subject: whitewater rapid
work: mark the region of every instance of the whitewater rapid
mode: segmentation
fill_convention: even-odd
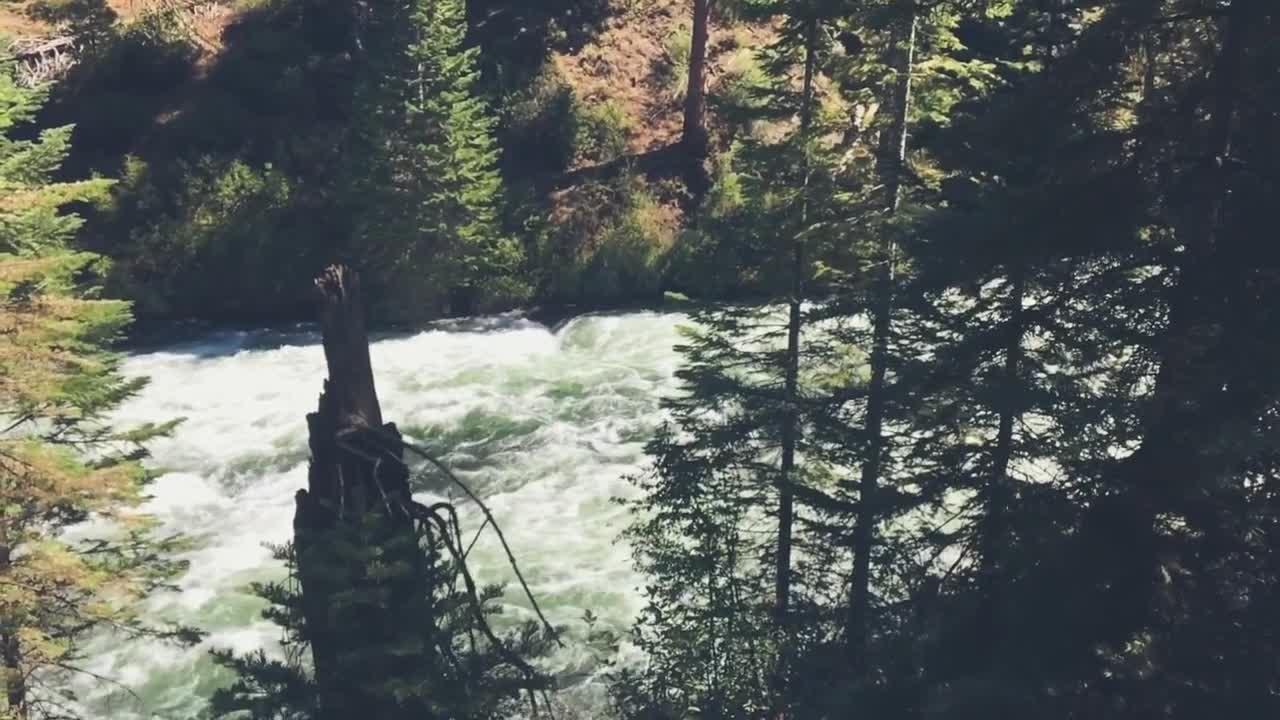
[[[602,700],[601,673],[613,650],[586,640],[585,610],[600,618],[594,629],[617,632],[626,661],[625,634],[639,608],[640,598],[627,547],[617,541],[628,511],[613,500],[633,494],[626,477],[644,468],[643,446],[663,419],[659,398],[675,390],[677,326],[686,320],[678,314],[632,313],[577,317],[555,331],[513,315],[441,324],[414,334],[375,338],[370,351],[384,415],[410,439],[437,451],[486,499],[514,548],[526,578],[553,623],[568,627],[570,643],[545,662],[569,690],[560,694],[575,717],[599,717]],[[150,385],[112,418],[122,425],[187,418],[171,437],[154,442],[149,464],[158,475],[145,508],[165,531],[182,532],[191,542],[189,570],[176,580],[177,590],[149,597],[146,610],[155,617],[195,624],[209,633],[202,644],[186,649],[151,641],[100,638],[88,648],[90,671],[119,680],[129,691],[86,681],[76,689],[93,716],[117,718],[200,718],[213,691],[231,678],[209,660],[209,648],[278,651],[279,629],[259,617],[264,603],[249,592],[248,584],[284,576],[266,545],[290,540],[295,491],[306,484],[306,413],[313,410],[326,372],[318,337],[309,330],[221,332],[129,356],[126,374],[150,377]],[[510,579],[499,546],[483,539],[471,556],[482,582]],[[529,613],[518,587],[510,586],[504,602],[507,615],[519,619]],[[425,494],[442,492],[444,486],[425,479],[418,488]],[[466,514],[464,526],[477,527],[474,514]]]

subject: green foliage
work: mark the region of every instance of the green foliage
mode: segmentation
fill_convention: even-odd
[[[160,428],[111,433],[95,423],[135,389],[104,349],[129,319],[126,305],[97,299],[83,281],[106,270],[96,255],[67,251],[83,222],[62,207],[102,202],[108,182],[53,182],[74,137],[63,119],[78,116],[79,165],[111,175],[125,151],[136,151],[90,246],[118,256],[114,275],[147,309],[204,314],[289,307],[317,265],[343,255],[365,266],[384,318],[410,319],[541,298],[607,304],[638,298],[756,296],[794,304],[698,309],[684,341],[683,393],[666,401],[671,422],[648,447],[655,467],[639,477],[630,539],[647,598],[633,637],[648,665],[618,672],[612,694],[623,717],[924,717],[1162,718],[1276,715],[1274,609],[1279,604],[1275,419],[1280,396],[1275,193],[1276,9],[1262,0],[1095,3],[739,0],[716,4],[716,23],[750,18],[777,42],[736,53],[711,95],[731,148],[714,159],[713,186],[681,229],[672,201],[628,171],[543,196],[542,183],[576,165],[607,165],[625,156],[633,129],[616,103],[580,100],[547,58],[551,50],[576,50],[609,12],[638,23],[655,10],[642,3],[417,0],[408,6],[256,2],[226,35],[227,50],[202,70],[199,90],[170,106],[193,73],[196,51],[169,14],[151,13],[123,28],[92,0],[47,0],[34,9],[92,41],[92,52],[60,90],[43,132],[10,132],[35,116],[44,94],[0,83],[0,395],[5,415],[36,420],[2,436],[5,512],[17,507],[24,553],[0,570],[37,589],[4,590],[0,627],[29,666],[73,661],[76,623],[134,623],[127,613],[95,604],[103,592],[137,594],[171,570],[150,547],[126,542],[104,561],[51,541],[48,530],[139,498],[136,443]],[[487,674],[490,649],[469,644],[473,622],[452,590],[421,601],[467,670],[428,673],[429,684],[369,687],[369,693],[413,698],[440,716],[489,717],[509,710],[511,679]],[[285,657],[218,655],[242,680],[218,698],[219,708],[260,717],[313,717],[316,704],[293,587],[259,587],[290,636]],[[383,557],[356,557],[370,585],[341,609],[359,633],[385,597],[378,582],[405,570]],[[653,68],[669,100],[683,93],[691,37],[681,29]],[[89,465],[48,440],[116,444],[111,460]],[[78,609],[63,616],[39,600],[58,592]],[[790,572],[789,609],[777,612],[778,578]],[[375,648],[345,666],[359,677]],[[510,203],[498,166],[525,202]],[[857,582],[870,598],[853,618]],[[485,93],[504,98],[496,120]]]
[[[467,29],[464,4],[458,0],[420,0],[411,9],[408,43],[396,74],[386,80],[387,89],[379,91],[374,106],[375,120],[365,146],[378,152],[374,174],[389,181],[387,186],[370,186],[368,197],[375,205],[357,220],[355,244],[371,256],[367,263],[385,277],[389,296],[384,312],[402,319],[433,317],[450,301],[456,313],[472,313],[476,301],[487,307],[521,300],[527,292],[515,276],[524,261],[521,245],[500,224],[505,195],[497,165],[496,120],[485,99],[476,92],[478,49],[464,46]],[[356,179],[368,186],[368,177]]]
[[[415,568],[390,559],[405,557],[385,541],[382,518],[371,516],[335,544],[324,546],[332,555],[311,558],[321,564],[324,584],[341,589],[333,609],[336,623],[364,639],[364,646],[340,657],[333,673],[345,683],[371,682],[362,693],[411,716],[505,719],[521,709],[522,694],[549,686],[548,678],[537,678],[534,685],[510,665],[510,656],[531,659],[547,652],[552,640],[533,622],[521,623],[499,638],[500,647],[488,640],[467,590],[459,585],[458,567],[443,557],[444,549],[438,538],[427,532],[418,540],[429,565]],[[304,618],[305,595],[297,577],[297,550],[291,545],[272,549],[290,572],[287,582],[253,585],[254,592],[271,603],[262,615],[283,629],[282,652],[278,657],[259,651],[240,656],[225,650],[214,650],[214,661],[236,673],[237,681],[216,693],[211,704],[214,715],[267,720],[311,720],[319,717],[320,691],[310,666],[311,637]],[[391,594],[412,574],[414,584],[433,589],[431,596],[419,598],[415,614],[423,627],[387,627],[383,617]],[[500,614],[501,585],[479,588],[475,600],[488,620]],[[425,653],[415,644],[425,637],[433,644],[422,664],[405,667]],[[388,654],[399,659],[395,668],[373,667]],[[349,577],[349,568],[362,568],[362,578]]]
[[[117,271],[128,285],[128,292],[150,311],[165,311],[165,299],[180,295],[198,305],[220,305],[231,312],[248,313],[256,302],[280,303],[292,294],[277,269],[308,262],[305,249],[294,249],[275,241],[287,221],[292,190],[289,177],[269,167],[255,168],[237,160],[223,166],[207,157],[191,165],[179,165],[175,179],[155,177],[141,160],[129,159],[122,182],[127,187],[116,210],[134,217],[151,218],[151,224],[135,226],[128,237],[128,250],[117,264]],[[208,269],[233,267],[245,269],[229,277]],[[174,196],[170,183],[175,183],[180,192]]]
[[[749,205],[742,178],[734,168],[737,147],[714,158],[711,186],[698,213],[696,224],[679,232],[666,259],[666,281],[668,285],[694,297],[713,299],[761,293],[764,289],[759,282],[761,275],[752,253],[753,245],[737,229],[751,226],[745,218]]]
[[[22,718],[66,717],[60,688],[68,675],[82,668],[81,643],[87,634],[100,630],[194,641],[195,632],[150,624],[135,610],[134,601],[159,588],[184,566],[169,558],[177,539],[152,537],[135,507],[142,499],[146,475],[137,463],[145,456],[144,442],[171,429],[172,425],[116,430],[104,422],[107,414],[141,389],[145,381],[121,377],[119,356],[110,349],[131,319],[128,303],[99,299],[90,282],[102,267],[101,258],[68,247],[83,221],[63,209],[71,203],[100,201],[110,185],[109,181],[54,182],[68,147],[71,127],[46,130],[32,140],[16,140],[18,129],[35,114],[44,93],[16,86],[10,65],[0,66],[0,284],[0,506],[0,687],[4,688],[0,716]],[[81,541],[64,541],[62,531],[93,516],[115,521],[115,529]]]
[[[625,300],[656,297],[662,286],[662,262],[668,242],[666,238],[671,231],[660,226],[660,210],[654,200],[646,192],[639,191],[626,213],[602,233],[597,246],[582,270],[582,297],[596,302],[613,298]]]
[[[691,285],[725,283],[787,295],[796,303],[794,312],[770,306],[707,308],[695,312],[683,345],[682,392],[663,403],[673,421],[648,447],[655,469],[635,479],[641,497],[633,504],[634,522],[627,533],[638,569],[646,575],[646,606],[633,635],[650,660],[643,673],[620,673],[613,694],[624,717],[684,717],[697,712],[709,717],[748,718],[776,715],[805,698],[803,660],[831,640],[837,630],[824,611],[841,590],[829,549],[779,513],[798,487],[825,486],[812,494],[823,498],[839,445],[824,430],[839,424],[826,390],[812,381],[813,369],[831,361],[830,333],[810,326],[826,310],[821,302],[806,310],[799,305],[815,275],[816,261],[836,239],[829,231],[841,197],[833,184],[835,152],[819,141],[812,84],[797,97],[789,85],[797,70],[817,58],[813,44],[783,35],[766,65],[771,91],[760,98],[759,112],[778,122],[778,134],[742,143],[718,170],[696,233],[685,235],[674,269]],[[828,520],[825,508],[806,508],[817,526]],[[798,449],[803,462],[798,468],[779,458]],[[776,569],[780,561],[796,579],[785,583]]]
[[[761,97],[768,87],[768,79],[758,60],[757,51],[751,48],[743,48],[735,52],[727,64],[725,75],[712,86],[709,93],[709,103],[725,121],[732,138],[750,128],[752,119],[759,114]]]
[[[1268,237],[1276,184],[1260,175],[1226,172],[1223,151],[1243,168],[1274,162],[1261,97],[1273,98],[1276,12],[1270,3],[1235,0],[1206,17],[1197,3],[1153,0],[1094,8],[1042,3],[869,3],[820,19],[840,32],[819,35],[817,71],[826,96],[811,138],[787,137],[805,100],[795,81],[806,26],[823,4],[750,3],[753,13],[782,12],[782,42],[762,57],[771,85],[755,99],[762,128],[735,152],[736,200],[723,216],[707,211],[688,247],[693,260],[734,252],[761,275],[782,264],[778,245],[802,236],[815,264],[803,284],[831,299],[805,305],[798,354],[781,352],[785,323],[776,309],[700,312],[685,344],[684,393],[667,401],[673,424],[648,447],[655,469],[635,481],[642,491],[629,534],[649,602],[634,632],[650,663],[616,678],[615,697],[625,717],[1132,717],[1187,717],[1276,711],[1275,668],[1253,673],[1253,658],[1275,654],[1275,638],[1262,631],[1280,572],[1272,560],[1280,519],[1275,483],[1274,420],[1280,397],[1276,358],[1277,252]],[[769,617],[784,491],[795,495],[792,613]],[[900,106],[902,44],[914,10],[920,8],[911,106]],[[884,429],[868,432],[868,406],[878,387],[863,365],[879,351],[884,359]],[[785,477],[777,460],[794,418],[800,446],[797,473]],[[799,359],[797,400],[784,394],[784,365]],[[850,594],[864,580],[870,597],[855,625]],[[901,206],[882,188],[905,168]],[[906,168],[895,162],[904,118],[909,131]]]
[[[668,210],[661,205],[643,180],[629,173],[605,182],[583,184],[561,199],[565,206],[555,217],[555,222],[537,229],[536,265],[548,269],[541,290],[541,295],[561,301],[609,305],[658,298],[666,269],[666,255],[672,245],[674,226]]]
[[[663,87],[673,102],[682,102],[687,91],[689,66],[692,49],[692,31],[686,26],[681,26],[667,39],[664,55],[656,60],[652,72],[659,85]]]
[[[520,176],[535,176],[546,173],[557,173],[566,170],[574,161],[577,150],[580,107],[572,88],[552,64],[547,64],[524,86],[505,99],[502,108],[502,128],[503,146],[507,149],[502,162],[510,174]]]
[[[607,163],[616,159],[626,153],[631,128],[629,120],[624,112],[610,101],[592,104],[577,103],[575,117],[575,149],[578,162],[586,165]]]

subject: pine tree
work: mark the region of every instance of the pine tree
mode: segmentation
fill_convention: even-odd
[[[942,187],[947,206],[925,223],[915,255],[922,264],[919,311],[937,350],[921,360],[930,370],[910,378],[924,393],[911,447],[918,480],[961,502],[957,520],[927,544],[960,557],[933,590],[933,632],[925,625],[928,695],[935,712],[952,716],[1036,714],[1047,717],[1184,717],[1275,708],[1258,673],[1232,689],[1200,659],[1224,641],[1241,650],[1219,654],[1224,669],[1273,646],[1266,637],[1211,640],[1223,628],[1247,628],[1270,593],[1276,570],[1257,554],[1274,526],[1274,494],[1257,475],[1275,459],[1265,438],[1276,401],[1266,360],[1276,349],[1248,339],[1267,334],[1274,254],[1255,234],[1265,181],[1247,172],[1212,178],[1219,161],[1187,160],[1205,155],[1247,163],[1238,148],[1258,148],[1242,93],[1264,98],[1262,34],[1275,29],[1274,13],[1253,2],[1234,2],[1219,16],[1185,3],[1153,1],[1092,11],[1057,3],[1022,2],[985,38],[1008,83],[1000,91],[963,108],[953,129],[935,136],[934,150],[957,171]],[[1221,398],[1231,385],[1252,387],[1251,401]],[[1213,250],[1194,251],[1208,232],[1216,236]],[[1199,487],[1188,496],[1179,481]]]
[[[958,35],[965,14],[981,18],[994,10],[980,3],[920,3],[908,0],[864,5],[845,14],[836,32],[843,51],[833,71],[846,117],[842,135],[841,182],[848,197],[836,224],[845,241],[843,267],[832,268],[834,299],[827,311],[837,322],[840,341],[865,351],[866,368],[835,392],[845,404],[850,440],[846,463],[856,477],[844,477],[834,498],[840,508],[831,521],[830,543],[846,548],[852,563],[842,621],[843,646],[838,661],[853,674],[840,706],[871,708],[869,695],[892,672],[906,672],[894,653],[915,643],[902,627],[912,613],[909,595],[926,574],[917,559],[916,540],[901,529],[931,515],[931,492],[913,482],[909,427],[914,392],[902,374],[910,361],[929,352],[929,345],[914,331],[918,320],[905,295],[917,267],[910,245],[932,200],[940,173],[937,160],[913,137],[919,128],[930,133],[947,124],[956,102],[985,92],[992,80],[992,64],[970,53]]]
[[[398,308],[396,314],[408,317],[431,313],[446,297],[452,313],[471,313],[478,302],[497,304],[520,299],[528,292],[515,275],[523,261],[523,248],[502,228],[503,184],[497,167],[498,151],[494,135],[496,118],[477,89],[479,48],[465,46],[467,30],[465,4],[459,0],[416,0],[405,15],[384,11],[382,35],[369,71],[375,88],[367,92],[374,116],[363,142],[375,158],[357,162],[357,183],[366,186],[372,207],[360,228],[357,248],[368,264],[385,266],[397,302],[424,306]]]
[[[422,604],[424,624],[433,619],[440,649],[430,669],[424,668],[407,687],[384,684],[367,688],[368,695],[404,708],[410,717],[467,718],[501,720],[523,710],[522,693],[535,689],[508,661],[512,654],[529,660],[547,652],[550,639],[532,622],[523,623],[500,638],[502,646],[490,644],[478,622],[468,589],[461,587],[457,565],[445,560],[438,539],[423,538],[428,556],[436,560],[427,578],[438,590]],[[270,603],[262,616],[282,628],[281,654],[260,650],[242,656],[226,650],[214,650],[214,661],[236,673],[236,681],[215,693],[211,704],[213,715],[261,720],[315,720],[321,717],[321,693],[309,660],[311,644],[303,613],[304,594],[297,580],[297,558],[293,545],[274,548],[275,558],[284,563],[289,576],[284,582],[256,583],[252,591]],[[503,596],[502,585],[482,586],[475,598],[490,618],[501,613],[495,602]],[[376,626],[378,607],[360,608],[354,602],[349,616],[358,622]],[[394,630],[403,637],[413,636],[417,628],[401,627]],[[366,562],[375,567],[378,559],[369,554]]]
[[[734,171],[746,203],[703,221],[703,231],[752,247],[753,267],[764,285],[787,298],[785,305],[707,309],[696,312],[684,346],[683,394],[667,402],[673,424],[648,446],[656,468],[636,481],[644,494],[636,504],[637,520],[628,532],[638,567],[646,576],[648,605],[635,630],[637,644],[650,655],[645,673],[622,673],[615,690],[625,716],[679,715],[696,706],[707,717],[756,717],[783,712],[816,698],[810,691],[823,685],[819,663],[801,666],[813,649],[832,641],[831,607],[838,602],[838,564],[814,530],[828,510],[808,504],[829,496],[811,487],[834,484],[831,457],[839,425],[826,390],[840,351],[812,319],[824,316],[823,304],[811,302],[811,285],[834,240],[829,224],[838,206],[834,167],[837,158],[819,95],[819,74],[830,55],[823,26],[831,17],[801,4],[763,3],[743,11],[780,17],[781,39],[760,55],[771,81],[757,108],[760,117],[785,132],[744,139],[734,153]]]
[[[706,123],[706,69],[713,5],[713,0],[692,0],[692,29],[684,105],[681,143],[693,166],[690,177],[696,178],[706,173],[702,166],[707,158],[710,140]],[[700,178],[703,182],[695,184],[695,190],[702,192],[705,178]]]
[[[146,474],[137,463],[145,454],[142,443],[171,427],[149,426],[120,430],[107,425],[106,414],[142,388],[144,381],[121,377],[119,356],[109,350],[131,318],[127,302],[100,299],[87,281],[101,273],[101,258],[70,248],[82,219],[62,209],[70,203],[101,200],[110,184],[104,180],[53,182],[68,151],[71,127],[47,129],[31,140],[14,139],[18,127],[32,119],[47,91],[16,86],[11,66],[0,67],[0,279],[0,560],[0,682],[4,689],[0,718],[66,717],[74,711],[74,698],[62,691],[67,676],[79,672],[81,642],[89,632],[104,630],[191,640],[195,633],[150,625],[132,609],[132,601],[160,586],[182,566],[166,557],[176,541],[153,537],[133,507],[142,499]],[[60,539],[61,531],[92,516],[116,521],[117,530],[97,538],[73,542]]]

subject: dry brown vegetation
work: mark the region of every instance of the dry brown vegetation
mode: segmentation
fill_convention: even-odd
[[[616,9],[603,31],[581,50],[571,54],[557,54],[553,59],[556,68],[569,81],[580,99],[589,104],[609,103],[622,111],[629,121],[629,153],[649,152],[672,144],[680,138],[682,120],[680,102],[668,89],[655,69],[675,62],[669,51],[672,39],[682,32],[688,34],[691,23],[691,10],[689,0],[646,0],[642,2],[614,1]],[[708,76],[711,86],[727,74],[743,49],[767,42],[770,36],[769,28],[736,23],[729,27],[713,24],[709,45]]]

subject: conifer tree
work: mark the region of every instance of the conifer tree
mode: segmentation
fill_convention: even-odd
[[[986,42],[1005,72],[1006,87],[968,106],[932,148],[958,171],[942,188],[947,207],[925,224],[917,253],[929,308],[919,311],[936,330],[928,377],[912,377],[927,395],[912,449],[921,482],[950,488],[967,501],[948,532],[934,534],[934,555],[947,547],[961,556],[929,602],[939,612],[928,674],[935,709],[946,714],[1124,717],[1135,712],[1170,718],[1220,712],[1209,707],[1275,707],[1258,685],[1229,692],[1201,662],[1215,623],[1249,625],[1258,591],[1275,577],[1247,537],[1274,522],[1274,504],[1255,474],[1274,459],[1257,443],[1275,406],[1270,374],[1254,362],[1276,351],[1259,343],[1220,356],[1235,328],[1251,327],[1255,337],[1274,317],[1228,300],[1245,292],[1264,306],[1275,285],[1263,279],[1275,256],[1253,236],[1255,201],[1268,193],[1249,172],[1213,180],[1196,156],[1227,157],[1241,147],[1255,147],[1241,92],[1263,98],[1261,37],[1276,19],[1258,3],[1232,3],[1221,16],[1178,2],[1131,3],[1096,12],[1055,3],[1021,2]],[[1207,400],[1232,385],[1231,376],[1259,391],[1252,402]],[[1225,249],[1195,258],[1193,249],[1208,227]],[[1211,609],[1213,592],[1242,598],[1225,616]],[[1197,484],[1196,500],[1172,501],[1176,479]],[[1269,639],[1234,636],[1246,653],[1270,651]],[[1213,518],[1192,519],[1200,502],[1220,508]],[[1173,310],[1196,292],[1196,310]]]
[[[18,128],[32,119],[47,91],[17,86],[10,65],[0,67],[0,653],[0,717],[19,720],[75,716],[75,698],[64,691],[66,678],[82,671],[81,643],[88,633],[101,630],[193,640],[194,632],[149,626],[132,608],[133,601],[162,585],[181,565],[165,558],[175,542],[154,537],[133,508],[142,498],[146,474],[137,463],[145,454],[142,444],[170,426],[113,429],[105,420],[110,411],[142,388],[144,380],[124,378],[119,371],[120,357],[110,350],[131,318],[127,302],[100,299],[88,282],[101,270],[101,259],[69,246],[83,220],[63,209],[68,203],[101,200],[110,184],[106,180],[53,181],[68,151],[71,127],[48,128],[33,139],[16,139]],[[63,540],[62,531],[93,516],[115,521],[117,529],[82,541]]]
[[[734,171],[749,202],[704,221],[704,229],[756,249],[754,272],[786,299],[785,305],[712,309],[696,312],[684,346],[683,394],[667,402],[674,423],[648,446],[656,468],[636,482],[645,493],[636,505],[637,521],[628,532],[639,568],[647,575],[647,606],[636,629],[637,642],[651,657],[644,674],[624,673],[615,689],[625,716],[684,713],[692,706],[711,717],[753,717],[781,712],[813,699],[803,684],[823,681],[800,666],[812,649],[831,640],[830,607],[837,602],[836,562],[813,528],[828,510],[805,504],[829,496],[809,486],[833,484],[830,455],[840,433],[826,389],[836,349],[811,320],[824,314],[820,304],[811,302],[811,283],[834,238],[829,230],[839,191],[833,183],[836,156],[819,96],[819,76],[830,52],[823,27],[829,12],[798,3],[760,3],[743,10],[781,19],[780,40],[760,54],[770,79],[757,109],[761,117],[786,129],[782,136],[746,138],[734,152]]]
[[[414,681],[406,687],[384,684],[364,689],[379,702],[401,706],[412,717],[468,718],[502,720],[524,709],[521,694],[535,688],[509,664],[512,655],[529,660],[547,651],[550,639],[533,623],[523,623],[500,638],[501,645],[490,644],[479,625],[469,590],[460,586],[459,567],[444,558],[438,539],[422,538],[434,563],[424,580],[437,590],[422,601],[423,626],[432,621],[438,646],[434,663],[409,676]],[[216,692],[211,703],[214,716],[260,720],[316,720],[327,716],[321,712],[321,693],[309,660],[311,639],[303,615],[304,596],[297,580],[297,558],[293,545],[274,548],[275,559],[284,562],[289,577],[284,581],[254,584],[253,592],[270,603],[262,616],[280,627],[282,634],[280,652],[256,651],[242,656],[223,649],[213,651],[214,661],[236,673],[233,684]],[[474,599],[490,617],[500,614],[501,585],[482,586]],[[377,625],[378,607],[361,607],[353,601],[347,617],[371,627]],[[394,632],[406,638],[417,634],[421,628],[397,627]],[[369,656],[394,647],[369,648]],[[366,562],[376,566],[379,558],[369,555]],[[347,680],[355,683],[355,672]]]
[[[886,672],[893,629],[903,621],[883,609],[908,605],[904,592],[921,580],[913,542],[900,528],[929,514],[930,493],[913,482],[908,437],[912,390],[903,379],[904,366],[930,348],[913,328],[919,320],[904,295],[917,266],[909,246],[930,203],[940,173],[937,160],[912,138],[918,126],[934,132],[948,123],[952,107],[961,100],[984,93],[991,83],[992,64],[968,51],[957,33],[965,14],[982,17],[993,10],[982,4],[899,2],[868,4],[846,12],[837,31],[843,51],[834,69],[846,118],[842,135],[841,180],[847,199],[837,222],[846,244],[844,267],[833,269],[835,299],[827,312],[836,319],[840,341],[865,351],[865,373],[854,373],[837,393],[847,405],[850,440],[846,462],[856,477],[844,477],[835,496],[841,507],[831,524],[830,542],[847,548],[852,567],[843,608],[841,665],[853,671],[850,693],[871,689]],[[867,698],[844,697],[844,706],[866,707]]]
[[[375,115],[363,143],[375,157],[370,161],[357,161],[357,184],[367,187],[372,208],[360,224],[358,249],[373,256],[368,262],[386,267],[398,297],[427,306],[447,301],[452,313],[472,313],[477,302],[500,303],[520,299],[528,292],[516,276],[524,257],[519,243],[504,231],[501,220],[504,192],[497,165],[498,151],[494,134],[496,119],[485,98],[478,93],[478,48],[466,46],[467,27],[465,5],[461,0],[415,0],[405,14],[382,10],[380,35],[370,67],[373,88],[366,93]],[[397,308],[400,316],[422,315],[424,308]]]

